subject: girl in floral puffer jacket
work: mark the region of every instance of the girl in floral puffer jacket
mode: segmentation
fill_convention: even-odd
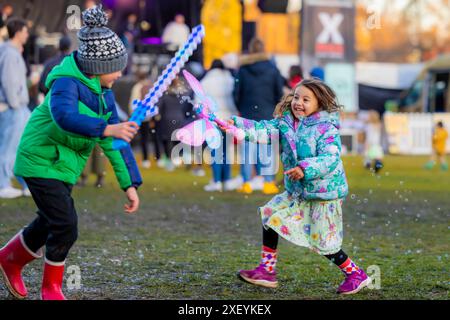
[[[246,139],[262,141],[270,142],[278,133],[282,149],[281,159],[284,166],[286,191],[276,196],[265,205],[259,209],[263,225],[263,243],[261,264],[254,270],[241,270],[239,274],[240,278],[250,283],[273,288],[277,286],[276,271],[278,235],[297,245],[307,247],[333,261],[344,272],[345,280],[338,288],[337,293],[348,294],[356,293],[370,283],[370,279],[346,254],[341,248],[343,236],[342,211],[342,203],[349,190],[342,162],[340,157],[341,147],[339,132],[339,107],[334,91],[320,80],[314,79],[301,81],[277,106],[274,113],[275,119],[268,121],[253,121],[235,116],[229,121],[246,132]]]

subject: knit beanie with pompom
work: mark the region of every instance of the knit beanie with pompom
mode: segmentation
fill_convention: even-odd
[[[77,57],[78,64],[81,71],[87,74],[97,75],[111,73],[122,70],[126,67],[128,55],[125,46],[119,37],[113,31],[106,27],[108,20],[106,13],[102,10],[102,6],[100,5],[83,11],[82,18],[84,25],[78,33],[79,47]]]

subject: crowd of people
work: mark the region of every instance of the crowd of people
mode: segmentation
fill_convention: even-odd
[[[58,51],[44,63],[38,82],[31,80],[30,67],[23,55],[29,36],[29,23],[13,17],[13,6],[7,5],[2,8],[0,18],[0,39],[10,39],[1,45],[4,50],[0,51],[0,73],[3,80],[0,86],[0,119],[2,133],[0,145],[5,155],[2,159],[0,181],[0,198],[12,198],[31,195],[25,181],[19,177],[15,177],[21,188],[13,187],[12,167],[19,140],[30,113],[39,103],[33,93],[35,86],[43,99],[49,90],[46,84],[47,77],[53,68],[61,63],[78,45],[70,35],[64,35],[60,38]],[[279,71],[274,60],[264,49],[264,43],[255,37],[250,43],[248,52],[230,60],[228,55],[214,61],[208,71],[201,68],[195,72],[207,92],[214,100],[217,106],[216,115],[224,120],[235,113],[253,120],[266,120],[271,118],[276,104],[286,92],[304,79],[313,78],[324,80],[324,69],[317,65],[305,75],[300,65],[292,65],[285,79]],[[172,151],[176,142],[172,140],[172,133],[195,119],[192,108],[193,93],[180,76],[172,84],[159,103],[160,114],[153,118],[146,118],[139,130],[140,165],[142,169],[150,169],[153,159],[157,166],[171,172],[183,163],[180,158],[172,156]],[[222,163],[211,163],[211,180],[203,189],[208,192],[237,190],[248,195],[257,189],[268,195],[279,192],[279,185],[275,178],[275,173],[268,169],[275,164],[261,161],[258,149],[253,143],[247,141],[234,146],[223,144],[221,152],[223,156]],[[125,121],[132,112],[134,99],[142,99],[151,87],[155,76],[136,68],[132,68],[131,59],[140,35],[136,14],[128,14],[124,23],[117,26],[118,34],[128,53],[127,67],[123,70],[124,74],[131,73],[135,83],[131,91],[128,106],[117,106],[120,120]],[[381,140],[382,125],[378,112],[370,111],[364,123],[365,140],[364,145],[365,166],[377,173],[383,168],[384,153]],[[175,50],[186,41],[189,35],[189,29],[182,14],[177,14],[172,22],[168,23],[161,36],[163,42]],[[76,186],[85,186],[91,173],[96,175],[95,185],[100,187],[104,184],[105,170],[105,156],[99,148],[95,148]],[[243,157],[239,175],[232,177],[232,166],[227,154],[231,153],[230,148],[237,148],[238,154]],[[440,152],[435,152],[436,156],[427,163],[426,168],[432,168],[436,157],[440,158],[441,168],[446,169],[445,156]],[[194,174],[200,176],[206,175],[203,166],[187,164]],[[86,9],[95,7],[96,1],[86,1]],[[111,19],[112,11],[107,9],[106,14]],[[215,149],[211,155],[215,158]],[[188,96],[192,99],[181,99]],[[437,132],[444,130],[443,126]]]

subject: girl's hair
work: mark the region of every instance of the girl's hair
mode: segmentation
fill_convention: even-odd
[[[316,78],[312,79],[307,79],[303,80],[296,85],[288,94],[284,95],[280,102],[276,106],[273,116],[276,117],[281,117],[284,112],[291,110],[291,105],[294,95],[295,90],[300,87],[303,86],[307,88],[312,91],[316,98],[318,102],[318,106],[320,111],[326,111],[330,113],[339,111],[344,107],[338,103],[336,95],[334,91],[330,87],[320,80]]]

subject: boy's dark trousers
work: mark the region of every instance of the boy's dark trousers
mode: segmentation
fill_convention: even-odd
[[[24,178],[27,184],[34,200],[38,208],[38,217],[25,228],[23,232],[24,240],[26,244],[33,252],[37,252],[41,247],[46,246],[46,259],[55,262],[63,262],[66,258],[70,249],[75,242],[78,236],[77,221],[77,214],[74,206],[74,202],[71,196],[72,186],[59,180],[39,178]]]

